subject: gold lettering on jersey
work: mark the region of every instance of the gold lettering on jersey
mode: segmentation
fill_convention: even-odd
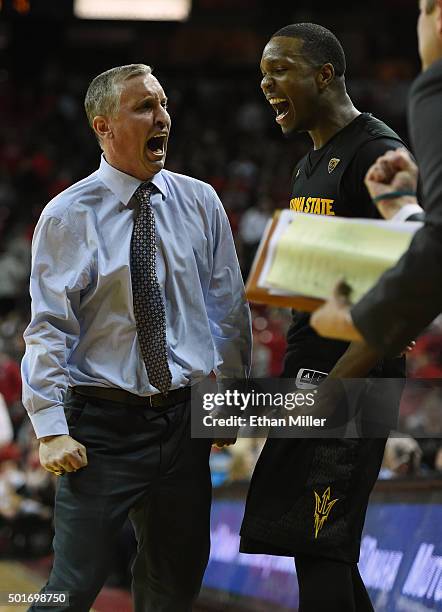
[[[303,212],[303,208],[305,200],[305,197],[296,197],[298,198],[293,198],[290,202],[290,207],[291,209],[296,211],[297,212]]]
[[[333,209],[334,200],[325,198],[300,196],[290,199],[290,209],[295,211],[304,213],[331,216],[335,216],[335,213]]]

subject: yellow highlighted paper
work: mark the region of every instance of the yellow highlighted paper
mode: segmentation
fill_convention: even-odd
[[[400,222],[329,217],[290,212],[290,223],[287,223],[275,246],[271,264],[266,271],[265,284],[276,289],[284,290],[290,293],[325,299],[329,297],[338,280],[343,279],[352,287],[351,300],[355,302],[374,285],[383,272],[394,265],[407,249],[415,232],[423,224],[414,222]]]

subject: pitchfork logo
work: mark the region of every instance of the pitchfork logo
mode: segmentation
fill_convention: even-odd
[[[314,519],[315,531],[315,540],[317,537],[319,532],[322,528],[325,522],[328,518],[331,510],[334,505],[339,499],[330,500],[331,494],[329,486],[324,492],[321,498],[314,490],[316,504],[315,511]]]

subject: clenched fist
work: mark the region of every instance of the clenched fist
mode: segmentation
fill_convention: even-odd
[[[74,472],[83,467],[87,466],[87,460],[86,447],[68,435],[57,435],[47,437],[40,439],[39,456],[42,467],[47,470],[57,475],[61,475],[66,472]]]
[[[417,188],[418,174],[418,169],[409,152],[403,148],[388,151],[383,155],[377,159],[375,163],[369,169],[365,178],[365,184],[372,198],[378,198],[376,205],[381,215],[386,219],[390,219],[406,204],[417,204],[417,200],[415,196],[410,195],[382,200],[381,196],[386,194],[406,192],[415,193]]]

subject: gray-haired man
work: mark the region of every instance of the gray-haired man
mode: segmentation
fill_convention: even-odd
[[[41,465],[59,475],[55,512],[54,565],[44,592],[69,591],[69,606],[60,605],[60,610],[88,611],[107,576],[114,538],[129,514],[138,539],[138,552],[133,568],[134,607],[136,611],[188,612],[198,594],[209,553],[209,517],[211,490],[208,462],[210,440],[191,440],[189,431],[190,387],[214,370],[223,377],[243,377],[249,370],[251,337],[249,314],[227,217],[213,189],[205,183],[163,170],[171,121],[163,89],[147,65],[130,65],[110,70],[93,79],[85,99],[86,112],[104,153],[99,169],[52,200],[44,210],[34,233],[31,281],[32,320],[25,334],[27,348],[23,363],[24,401],[40,443]]]

